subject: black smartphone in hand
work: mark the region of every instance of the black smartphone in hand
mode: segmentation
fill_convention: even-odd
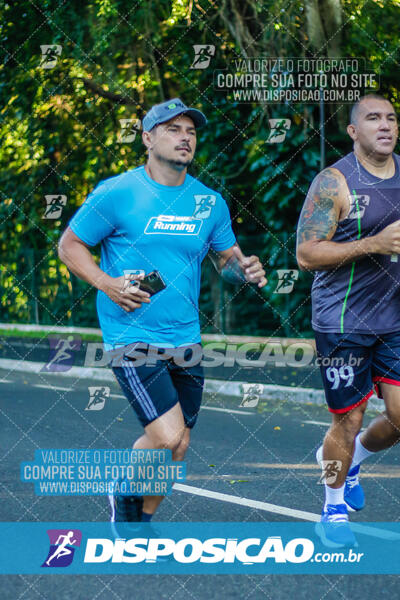
[[[152,296],[166,288],[166,285],[162,278],[160,274],[156,269],[148,274],[142,279],[137,281],[139,289],[148,293]]]

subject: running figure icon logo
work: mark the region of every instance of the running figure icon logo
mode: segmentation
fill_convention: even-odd
[[[106,386],[88,386],[89,393],[89,397],[90,396],[88,404],[84,410],[101,410],[104,408],[105,402],[110,396],[110,387]]]
[[[243,397],[239,407],[253,408],[257,406],[259,401],[260,396],[263,391],[263,384],[256,383],[258,384],[242,384],[243,392]]]
[[[46,530],[50,541],[50,546],[48,554],[44,562],[40,567],[68,567],[72,562],[76,548],[81,546],[82,534],[80,530],[55,529],[53,530]]]
[[[44,219],[58,219],[61,217],[64,206],[65,207],[67,200],[67,195],[46,195],[45,197],[46,203],[46,207],[45,212],[42,217]]]
[[[363,217],[367,206],[369,206],[370,202],[370,195],[362,195],[350,194],[349,196],[350,208],[349,212],[347,216],[348,219],[357,219]]]
[[[215,206],[216,200],[216,195],[205,195],[197,194],[193,196],[196,204],[193,216],[193,218],[197,218],[204,219],[209,217],[211,213],[212,207]]]
[[[325,484],[332,485],[336,480],[338,475],[341,470],[342,466],[342,462],[339,460],[322,460],[321,463],[322,473],[318,482],[318,484]]]
[[[118,141],[121,143],[130,143],[134,141],[136,137],[137,132],[140,132],[141,124],[140,120],[133,118],[128,119],[119,119],[121,128]]]
[[[62,45],[41,45],[40,47],[42,52],[41,59],[39,66],[39,68],[47,69],[51,69],[57,64],[58,58],[61,54],[62,50]]]
[[[121,288],[121,293],[125,293],[131,291],[133,291],[128,289],[139,284],[134,282],[137,281],[136,277],[139,276],[142,278],[145,276],[145,271],[141,269],[123,269],[124,276],[124,280],[122,290]]]
[[[291,119],[269,119],[270,131],[269,135],[266,142],[270,144],[275,143],[279,143],[284,141],[286,137],[287,132],[291,126]]]
[[[192,64],[190,68],[193,69],[205,69],[209,66],[211,59],[215,53],[215,45],[193,45],[193,49],[195,56]]]
[[[298,270],[292,269],[278,269],[277,272],[278,278],[278,282],[276,287],[273,293],[286,294],[290,293],[293,289],[295,281],[298,279],[299,274]]]
[[[50,353],[49,360],[40,371],[62,372],[68,371],[73,365],[75,358],[75,353],[81,348],[81,341],[80,337],[71,335],[66,338],[62,338],[59,336],[48,336],[48,339],[50,347]]]

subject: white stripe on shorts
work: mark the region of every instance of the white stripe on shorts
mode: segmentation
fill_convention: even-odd
[[[134,392],[136,393],[137,399],[146,416],[150,419],[154,417],[159,417],[153,403],[150,398],[146,390],[138,377],[134,367],[130,366],[123,366],[124,371],[127,378]]]

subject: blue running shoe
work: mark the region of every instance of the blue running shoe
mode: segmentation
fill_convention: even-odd
[[[348,514],[346,504],[339,504],[335,505],[329,504],[322,510],[321,521],[315,525],[315,530],[323,544],[327,547],[337,548],[342,547],[352,547],[358,545],[355,537],[350,527],[348,520]]]
[[[350,469],[345,481],[344,500],[348,508],[351,512],[363,510],[365,504],[365,498],[363,490],[359,480],[360,464]],[[321,445],[316,452],[316,460],[321,467],[321,463],[323,454],[323,448]]]
[[[347,506],[350,511],[359,511],[363,509],[365,505],[365,498],[363,490],[359,480],[360,465],[356,465],[356,466],[349,470],[345,483],[344,498],[345,502]]]
[[[115,537],[121,537],[119,532],[117,523],[136,523],[141,522],[143,507],[143,496],[138,496],[117,494],[113,491],[109,493],[109,500],[111,508],[111,516],[110,518],[112,531]]]

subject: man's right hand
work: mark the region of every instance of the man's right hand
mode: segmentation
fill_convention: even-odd
[[[125,276],[122,276],[115,278],[110,277],[106,284],[102,287],[102,291],[107,294],[108,297],[127,312],[131,312],[141,307],[142,303],[150,303],[150,295],[146,292],[141,290],[135,286],[125,286]],[[144,276],[138,275],[131,278],[133,279],[142,279]]]
[[[400,254],[400,220],[397,220],[386,227],[381,231],[373,237],[377,249],[376,250],[377,253],[386,255],[393,254]]]

